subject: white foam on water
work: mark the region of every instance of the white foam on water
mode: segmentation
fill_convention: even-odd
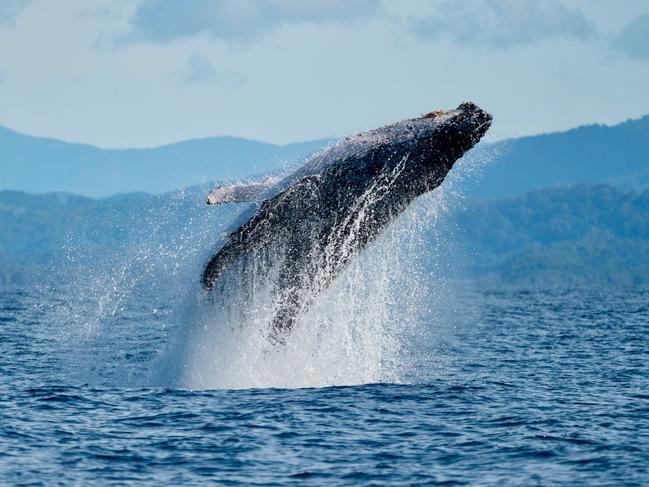
[[[194,322],[189,325],[194,329],[188,336],[179,385],[192,389],[218,388],[283,387],[310,387],[398,381],[397,374],[399,343],[394,332],[396,326],[391,299],[386,292],[392,287],[387,283],[394,279],[387,264],[378,273],[375,265],[367,266],[371,258],[362,258],[353,264],[299,316],[291,333],[284,337],[285,343],[279,344],[269,339],[270,321],[277,305],[270,286],[261,286],[247,299],[236,290],[216,297],[223,304],[200,303]]]

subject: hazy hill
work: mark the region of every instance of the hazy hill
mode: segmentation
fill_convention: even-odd
[[[649,284],[649,189],[642,192],[626,192],[609,186],[584,184],[569,188],[558,188],[535,191],[514,198],[492,201],[475,201],[454,215],[450,222],[456,230],[456,244],[464,246],[469,257],[469,274],[480,279],[500,283],[533,285],[600,284],[635,285]]]
[[[474,197],[501,198],[521,194],[531,190],[554,186],[582,183],[605,183],[623,188],[640,190],[649,187],[649,115],[640,119],[628,121],[611,127],[602,125],[585,126],[564,132],[547,134],[510,140],[498,143],[490,151],[499,155],[483,169],[483,177],[466,184],[466,192]]]
[[[115,193],[140,191],[158,193],[210,181],[244,178],[275,171],[302,161],[306,157],[328,143],[324,140],[281,146],[232,137],[217,137],[186,141],[150,149],[102,149],[88,145],[70,143],[19,134],[0,126],[0,189],[22,190],[32,192],[67,192],[90,196],[107,196]]]
[[[106,196],[120,192],[142,191],[159,193],[210,181],[244,178],[277,171],[300,162],[310,154],[332,142],[324,140],[281,146],[230,137],[218,137],[187,141],[151,149],[111,150],[22,135],[0,127],[0,188],[36,192],[62,191],[91,196]],[[604,183],[627,189],[641,189],[649,187],[649,116],[610,127],[600,125],[586,126],[563,132],[509,140],[480,148],[496,155],[482,171],[484,176],[465,181],[462,186],[467,195],[482,198],[499,198],[517,195],[535,189],[586,182]]]
[[[210,207],[204,203],[205,188],[195,188],[186,191],[155,195],[143,193],[129,193],[98,199],[64,193],[35,194],[13,191],[0,191],[0,284],[37,282],[54,270],[63,268],[63,275],[77,270],[90,276],[100,271],[123,265],[130,260],[141,260],[143,252],[149,255],[151,266],[175,265],[188,255],[201,250],[206,251],[217,241],[220,226],[228,220],[227,214],[239,210],[235,207]]]

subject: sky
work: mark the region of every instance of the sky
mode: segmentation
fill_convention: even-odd
[[[0,124],[23,133],[114,148],[155,146],[193,138],[230,135],[280,144],[349,134],[441,108],[453,108],[466,99],[473,101],[494,114],[493,139],[556,131],[591,123],[611,124],[649,114],[649,1],[637,0],[251,0],[0,0]]]

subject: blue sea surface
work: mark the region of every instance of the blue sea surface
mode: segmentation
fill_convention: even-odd
[[[432,484],[513,485],[649,485],[649,290],[604,288],[561,290],[474,290],[463,294],[463,303],[475,309],[435,341],[433,355],[422,355],[421,363],[412,363],[411,379],[398,384],[372,383],[348,386],[286,389],[200,390],[130,385],[111,379],[82,383],[70,370],[87,363],[61,344],[60,331],[48,321],[47,300],[65,303],[66,297],[19,288],[0,294],[0,485],[50,484],[185,484],[216,483],[226,485],[428,485]],[[125,320],[138,324],[129,328],[128,340],[117,344],[101,360],[112,360],[99,374],[114,375],[114,369],[142,371],[155,363],[151,355],[165,339],[163,319],[146,322],[149,311],[144,306],[139,314],[127,314]]]

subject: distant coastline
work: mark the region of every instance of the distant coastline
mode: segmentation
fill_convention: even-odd
[[[494,200],[467,199],[442,219],[445,234],[450,235],[443,244],[464,263],[451,269],[449,277],[474,280],[487,285],[513,285],[530,287],[600,285],[648,285],[649,278],[649,191],[628,191],[601,184],[582,184],[577,186],[538,190],[513,198]],[[126,194],[100,199],[60,194],[33,194],[9,191],[0,191],[0,225],[4,230],[0,243],[0,287],[34,283],[70,263],[62,259],[62,248],[72,245],[90,254],[103,255],[106,250],[136,245],[148,222],[167,226],[162,229],[170,235],[180,231],[185,222],[192,219],[218,216],[223,224],[242,208],[221,209],[220,214],[206,213],[203,203],[204,187],[194,187],[185,191],[180,198],[176,192],[163,195]]]

